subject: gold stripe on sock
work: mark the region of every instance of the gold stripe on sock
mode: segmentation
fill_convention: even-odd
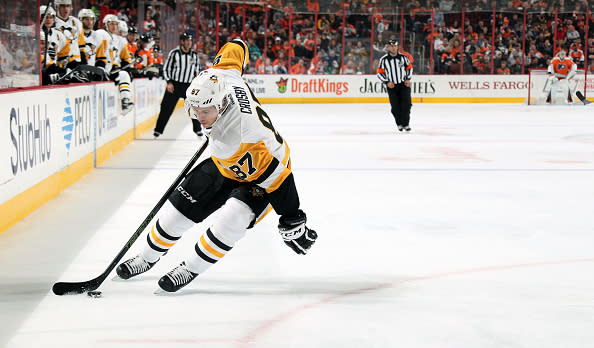
[[[204,248],[213,255],[218,257],[221,258],[226,254],[219,252],[213,248],[207,243],[205,237],[204,239],[204,235],[202,235],[200,239],[201,242]]]
[[[172,247],[175,243],[168,243],[160,239],[155,232],[155,229],[153,225],[151,232],[151,234],[154,240],[161,245],[168,248]]]

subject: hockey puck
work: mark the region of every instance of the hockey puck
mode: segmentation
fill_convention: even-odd
[[[91,291],[87,292],[87,294],[89,297],[98,298],[102,297],[102,292],[100,291]]]

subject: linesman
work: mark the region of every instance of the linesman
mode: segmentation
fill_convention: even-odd
[[[400,51],[399,42],[391,39],[386,47],[387,53],[380,58],[376,76],[386,85],[391,106],[391,112],[396,122],[399,131],[411,131],[410,124],[411,94],[411,80],[413,69],[410,59]]]
[[[167,84],[166,90],[162,99],[160,111],[153,134],[155,138],[159,137],[164,131],[166,125],[180,97],[186,99],[186,91],[193,79],[198,75],[199,69],[199,60],[198,53],[192,49],[192,36],[184,32],[180,36],[180,45],[174,49],[170,51],[166,61],[163,73]],[[202,135],[202,128],[198,120],[191,119],[193,130],[200,138]]]

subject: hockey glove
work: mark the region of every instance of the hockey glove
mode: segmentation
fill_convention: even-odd
[[[59,81],[60,77],[60,75],[56,73],[52,74],[49,74],[49,78],[50,84],[55,84]]]
[[[298,254],[305,255],[317,239],[317,233],[313,230],[310,229],[305,225],[306,221],[306,216],[303,211],[299,210],[299,214],[294,217],[280,216],[278,228],[282,238],[286,245]]]

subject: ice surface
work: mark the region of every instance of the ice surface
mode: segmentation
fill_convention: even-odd
[[[308,256],[297,256],[283,244],[276,230],[277,216],[270,215],[247,234],[226,257],[176,295],[155,296],[158,278],[176,265],[208,226],[208,220],[192,229],[151,271],[130,281],[114,281],[115,271],[100,288],[102,298],[52,295],[50,288],[55,281],[83,281],[101,274],[200,145],[186,119],[180,115],[173,117],[164,135],[156,141],[147,136],[136,141],[0,236],[0,346],[11,347],[308,347],[482,347],[591,347],[594,335],[594,109],[581,106],[532,107],[507,104],[419,104],[412,107],[411,134],[398,133],[387,104],[266,105],[274,125],[291,146],[292,165],[308,225],[318,231],[319,239]],[[144,242],[143,235],[126,256],[133,256]]]

